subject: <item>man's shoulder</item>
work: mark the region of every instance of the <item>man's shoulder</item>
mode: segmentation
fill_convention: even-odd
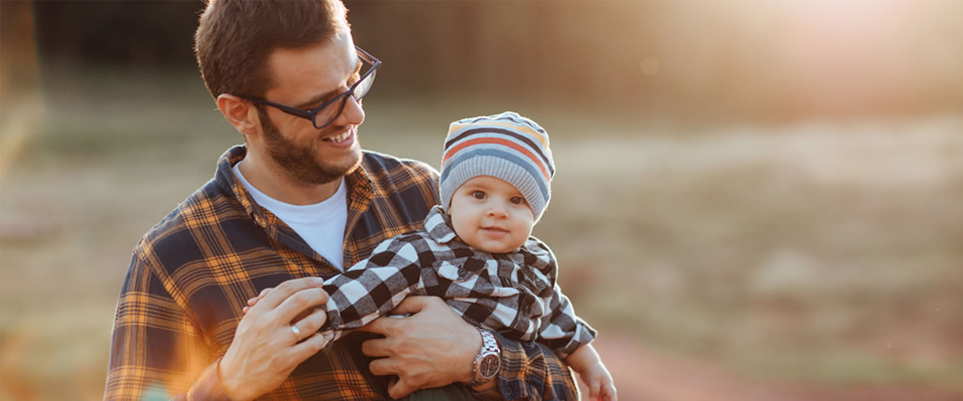
[[[157,267],[172,268],[202,258],[202,252],[197,241],[197,235],[212,229],[223,232],[222,228],[218,227],[226,221],[247,216],[243,208],[232,196],[225,193],[215,180],[211,180],[198,189],[178,205],[166,216],[146,232],[134,249],[135,256],[158,261],[163,265]]]
[[[432,181],[437,182],[439,175],[438,171],[430,165],[424,162],[412,159],[400,158],[390,155],[366,149],[363,153],[363,164],[368,173],[377,178],[389,178],[401,174],[427,181]]]
[[[391,237],[385,240],[376,248],[375,252],[388,251],[393,251],[408,246],[414,246],[420,250],[427,250],[433,242],[427,232],[422,228],[418,228]]]
[[[421,228],[413,230],[395,236],[385,241],[391,241],[404,244],[412,244],[433,243],[430,236],[424,228]]]
[[[363,167],[371,186],[374,195],[372,212],[386,215],[384,222],[401,221],[409,228],[413,228],[409,223],[418,223],[414,226],[419,226],[431,207],[439,203],[439,175],[435,169],[426,163],[415,160],[399,158],[377,152],[365,151],[363,161]]]

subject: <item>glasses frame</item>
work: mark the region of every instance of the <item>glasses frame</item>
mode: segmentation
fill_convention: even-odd
[[[342,113],[347,101],[348,96],[353,94],[359,85],[363,82],[379,68],[382,62],[378,59],[357,46],[355,47],[361,60],[372,65],[348,90],[338,95],[319,106],[309,111],[273,102],[263,99],[255,97],[243,95],[236,95],[249,101],[269,106],[274,107],[285,113],[310,120],[316,129],[322,129],[332,124]],[[318,126],[316,120],[316,115],[327,107],[339,101],[341,102],[337,113],[324,125]],[[370,91],[370,87],[367,91],[359,97],[356,97],[356,101],[360,103],[364,96]]]

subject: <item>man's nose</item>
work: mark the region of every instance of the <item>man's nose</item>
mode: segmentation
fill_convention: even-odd
[[[338,116],[336,124],[340,126],[353,125],[360,125],[365,120],[365,113],[361,101],[357,100],[351,95],[347,95],[345,101],[345,105],[340,115]]]

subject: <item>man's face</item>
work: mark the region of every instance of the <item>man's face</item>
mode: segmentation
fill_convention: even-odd
[[[530,236],[534,223],[534,213],[520,192],[513,186],[507,182],[491,176],[478,176],[470,179],[460,186],[453,194],[449,211],[454,231],[465,243],[477,249],[491,253],[507,253],[523,245]]]
[[[316,129],[311,121],[284,113],[270,106],[260,113],[263,132],[263,150],[284,172],[297,181],[306,184],[322,184],[336,180],[357,168],[361,160],[361,149],[357,139],[357,128],[364,120],[365,116],[361,105],[349,96],[341,115],[330,125],[320,130]],[[360,77],[361,64],[349,33],[343,33],[328,41],[303,49],[278,49],[269,56],[268,65],[274,86],[265,92],[264,98],[273,102],[290,105],[300,109],[310,110],[349,89]],[[336,103],[328,107],[339,107]]]

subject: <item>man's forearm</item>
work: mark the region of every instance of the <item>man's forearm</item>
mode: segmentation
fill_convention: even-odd
[[[173,394],[186,393],[197,386],[189,372],[201,372],[217,358],[211,353],[197,328],[191,324],[177,304],[167,288],[160,284],[166,281],[169,277],[159,275],[163,270],[152,268],[136,249],[118,301],[112,336],[104,400],[139,400],[156,395],[167,399]],[[183,350],[194,350],[189,356],[182,354]]]

